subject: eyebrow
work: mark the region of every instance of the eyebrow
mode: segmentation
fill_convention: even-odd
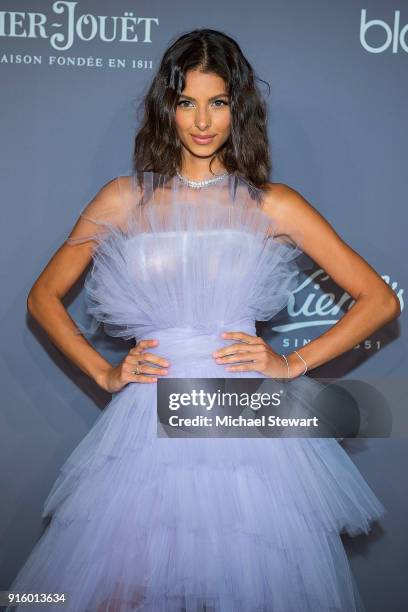
[[[217,95],[210,98],[209,99],[209,100],[213,100],[217,99],[221,97],[228,97],[228,93],[221,93]],[[192,97],[188,96],[184,94],[180,94],[180,97],[182,97],[192,101],[194,101],[196,100]]]

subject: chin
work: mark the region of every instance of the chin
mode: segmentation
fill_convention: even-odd
[[[203,146],[198,145],[192,146],[183,142],[182,143],[184,148],[192,155],[196,157],[205,158],[212,156],[216,153],[219,147],[209,146]]]
[[[191,150],[191,153],[195,156],[204,158],[211,157],[217,152],[218,148],[217,148],[211,147],[213,148],[208,148],[204,151],[203,148],[201,148],[197,150]]]
[[[205,158],[213,156],[218,151],[223,147],[224,143],[219,144],[215,145],[212,142],[211,145],[198,145],[193,143],[182,141],[183,146],[188,150],[190,154],[194,155],[196,157]]]

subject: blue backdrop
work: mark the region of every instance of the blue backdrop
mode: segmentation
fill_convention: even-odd
[[[213,27],[235,37],[259,76],[270,83],[269,129],[273,166],[271,181],[287,183],[305,196],[333,225],[338,233],[382,275],[398,294],[403,308],[406,279],[406,149],[408,126],[406,119],[408,43],[408,7],[405,2],[378,0],[327,2],[323,0],[252,0],[192,2],[82,0],[78,2],[0,0],[0,83],[2,235],[1,366],[1,477],[2,481],[0,587],[5,590],[41,532],[40,509],[63,461],[90,428],[109,398],[57,350],[38,326],[26,315],[26,298],[31,285],[72,227],[81,208],[109,178],[130,172],[133,139],[138,123],[137,109],[167,45],[180,34],[195,27]],[[407,467],[407,439],[394,431],[392,438],[348,440],[345,447],[389,512],[373,533],[345,542],[362,596],[370,612],[407,609],[408,600],[401,561],[407,556],[407,500],[400,483]],[[404,309],[400,318],[340,357],[312,371],[311,375],[363,380],[382,395],[391,411],[406,404],[407,364],[406,313]],[[350,305],[350,298],[315,266],[299,288],[289,308],[262,330],[273,346],[286,352],[303,345],[335,323]],[[96,347],[117,362],[129,347],[102,337]],[[81,283],[65,300],[72,317],[82,316]],[[353,383],[356,396],[363,391],[360,382]]]

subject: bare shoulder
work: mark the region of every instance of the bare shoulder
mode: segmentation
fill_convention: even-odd
[[[283,219],[287,214],[292,214],[294,209],[300,210],[302,208],[312,207],[310,203],[297,191],[288,185],[283,183],[267,183],[264,189],[265,194],[264,201],[264,207],[266,212],[272,216],[275,216]]]
[[[275,221],[278,234],[291,235],[295,234],[296,230],[318,217],[322,220],[323,218],[314,206],[303,196],[298,191],[286,184],[282,183],[268,183],[264,189],[265,194],[263,203],[264,211]]]
[[[119,194],[125,199],[129,199],[141,196],[142,190],[137,181],[135,175],[121,175],[117,176],[115,180]]]
[[[126,204],[130,200],[129,196],[132,189],[130,177],[126,176],[116,176],[100,186],[97,192],[80,215],[85,216],[91,219],[105,220],[109,219],[112,224],[119,223],[128,207]]]
[[[115,202],[119,203],[120,199],[119,180],[120,177],[115,177],[102,184],[99,188],[93,200]]]
[[[120,175],[111,179],[101,186],[94,199],[100,202],[104,202],[108,205],[112,206],[123,207],[124,202],[129,202],[140,193],[140,189],[137,184],[133,176],[124,175]]]
[[[124,175],[120,175],[116,177],[113,181],[116,181],[121,190],[125,192],[130,192],[133,186],[133,178],[132,176]]]

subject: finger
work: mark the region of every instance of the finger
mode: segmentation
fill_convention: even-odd
[[[154,346],[158,344],[158,340],[154,339],[145,339],[138,341],[135,346],[129,351],[130,353],[135,352],[137,353],[151,346]]]
[[[228,355],[216,359],[216,362],[221,364],[226,363],[231,363],[245,361],[254,361],[256,357],[260,357],[259,356],[260,351],[247,351],[243,352],[240,352],[234,355]]]
[[[164,375],[168,373],[168,369],[159,369],[156,367],[150,367],[144,364],[141,366],[140,363],[136,366],[131,364],[125,364],[123,368],[124,372],[133,376],[137,376],[141,374],[151,374],[156,376],[157,374]],[[139,374],[134,374],[134,369],[135,371],[137,367]]]
[[[133,374],[122,369],[122,372],[120,377],[120,381],[125,384],[129,383],[142,382],[157,382],[157,377],[146,374]]]
[[[225,370],[232,371],[258,371],[258,367],[257,367],[256,363],[252,363],[248,362],[247,364],[243,365],[236,365],[226,366]]]
[[[157,355],[150,353],[142,352],[144,353],[137,353],[133,355],[127,355],[124,360],[125,363],[136,364],[146,361],[152,363],[156,364],[162,367],[166,367],[170,365],[169,361],[166,359]]]
[[[153,353],[147,352],[145,352],[140,355],[143,359],[143,360],[160,365],[165,367],[170,365],[170,362],[165,358],[159,355],[157,355]]]
[[[259,340],[259,336],[249,334],[245,332],[237,331],[230,331],[228,332],[224,332],[223,331],[222,336],[227,339],[236,339],[241,340],[241,341],[250,343],[254,341],[255,340]]]
[[[131,382],[151,383],[157,382],[157,377],[150,376],[146,375],[135,375],[128,381]]]
[[[215,351],[213,354],[214,357],[221,357],[232,354],[236,353],[249,352],[247,351],[254,352],[259,352],[265,350],[265,345],[264,341],[259,343],[251,344],[249,345],[235,344],[225,347],[223,347]]]

